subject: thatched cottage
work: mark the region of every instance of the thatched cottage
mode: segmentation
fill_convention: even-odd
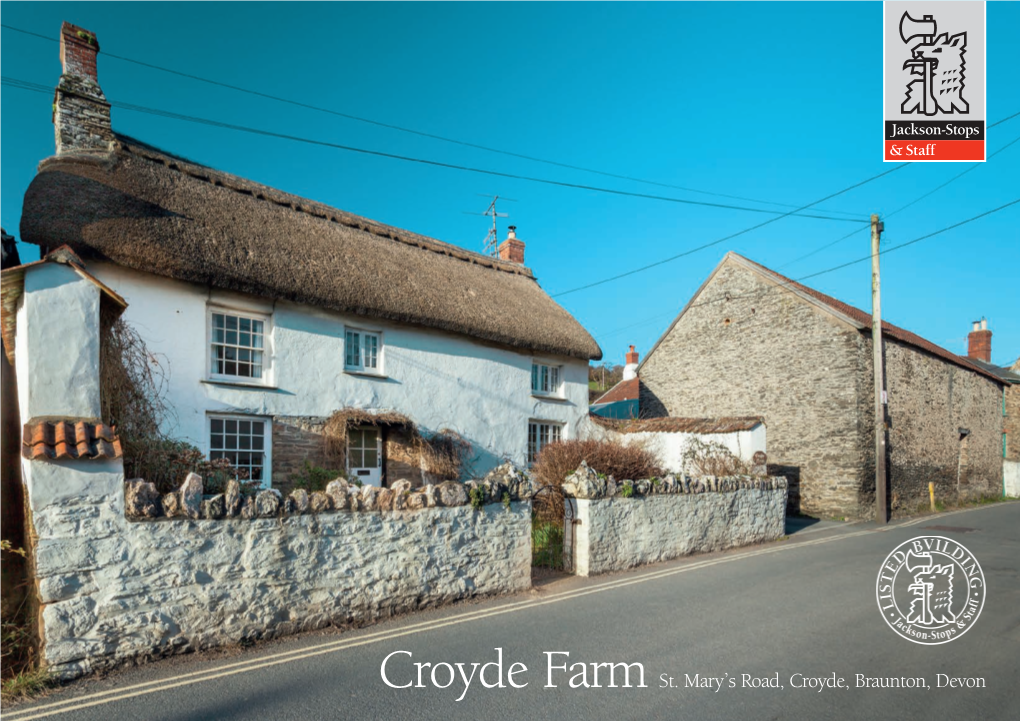
[[[664,416],[759,416],[768,427],[768,471],[789,477],[792,509],[812,514],[855,517],[872,515],[875,502],[875,460],[871,315],[731,252],[726,255],[651,349],[638,369],[641,418]],[[907,513],[928,502],[928,484],[933,481],[937,498],[949,500],[1002,493],[1003,380],[985,368],[890,323],[882,323],[887,403],[887,469],[892,509]]]
[[[114,131],[95,68],[99,46],[93,34],[65,22],[61,35],[62,76],[55,97],[56,155],[43,161],[25,196],[20,237],[46,253],[65,244],[85,263],[89,274],[128,302],[122,317],[168,365],[168,399],[176,412],[172,432],[212,457],[226,457],[266,485],[281,486],[306,459],[327,466],[321,434],[325,420],[338,411],[348,425],[343,456],[350,472],[369,484],[385,484],[402,477],[422,480],[412,441],[447,430],[470,445],[465,470],[482,473],[506,457],[523,464],[550,440],[571,437],[587,412],[587,364],[602,355],[594,338],[544,291],[524,263],[524,243],[511,231],[494,258],[386,225],[192,162]]]

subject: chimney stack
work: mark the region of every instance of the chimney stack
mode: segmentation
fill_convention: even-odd
[[[516,226],[512,225],[508,227],[508,233],[507,238],[498,246],[498,256],[500,259],[523,265],[524,261],[524,252],[525,244],[516,237]]]
[[[625,356],[626,362],[623,372],[623,381],[631,380],[637,377],[637,371],[638,367],[639,355],[634,346],[630,344],[629,351]]]
[[[987,329],[987,319],[982,319],[979,321],[974,321],[972,329],[968,337],[968,357],[974,359],[981,360],[987,363],[991,363],[991,342],[992,332]]]
[[[97,56],[100,48],[95,34],[64,21],[61,28],[60,55],[63,71],[55,93],[53,118],[55,133],[57,154],[85,151],[107,151],[114,140],[110,117],[110,107],[98,83],[97,68]]]

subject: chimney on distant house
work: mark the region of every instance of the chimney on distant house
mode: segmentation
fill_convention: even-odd
[[[974,359],[981,360],[987,363],[991,363],[991,344],[992,332],[987,329],[987,319],[982,319],[979,321],[974,321],[972,330],[968,336],[968,357]]]
[[[516,237],[516,226],[508,226],[508,233],[507,238],[498,246],[498,256],[500,259],[523,265],[524,261],[524,252],[525,244]]]
[[[629,351],[625,356],[626,364],[624,367],[622,379],[625,381],[633,379],[637,377],[637,371],[638,367],[639,355],[634,346],[630,344]]]
[[[98,83],[97,68],[98,42],[95,34],[64,21],[61,28],[60,55],[63,71],[55,93],[53,112],[57,154],[85,151],[107,151],[114,140],[110,116],[110,107]]]

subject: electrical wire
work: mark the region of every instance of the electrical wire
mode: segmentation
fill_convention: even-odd
[[[592,288],[630,276],[671,262],[694,253],[719,244],[750,232],[797,213],[797,211],[792,211],[734,233],[638,268],[581,286],[550,295],[554,298]],[[902,164],[850,186],[804,206],[797,210],[803,210],[895,172],[907,168],[909,164]]]
[[[779,218],[794,215],[802,217],[840,222],[867,223],[867,220],[843,218],[797,212],[817,204],[813,203],[794,211],[786,212],[655,195],[516,174],[468,166],[368,149],[245,126],[122,102],[108,100],[109,104],[116,108],[215,127],[363,154],[443,168],[549,185],[604,193],[621,196],[763,214],[777,214]],[[2,76],[2,84],[10,87],[48,94],[54,91],[46,86],[14,78]]]
[[[903,211],[940,190],[976,169],[982,167],[985,163],[975,163],[962,172],[903,206],[883,216],[883,220],[889,218]],[[798,257],[779,266],[779,269],[785,268],[815,255],[859,233],[864,229],[857,229],[829,243]],[[1020,135],[988,156],[986,161],[1002,152],[1020,140]]]
[[[871,261],[873,256],[869,255],[787,281],[765,289],[745,294],[727,296],[704,301],[685,306],[685,310],[730,300],[761,297],[769,293],[787,289],[806,280],[837,271],[856,264]],[[1020,202],[1020,197],[1005,204],[972,217],[898,245],[890,246],[879,252],[880,256],[915,244],[957,228],[1006,209]],[[596,336],[600,338],[607,338],[629,329],[640,326],[672,313],[664,313],[630,325]]]
[[[104,51],[104,56],[204,83],[299,107],[329,114],[346,119],[462,146],[549,165],[648,185],[681,190],[687,192],[749,202],[785,207],[796,207],[796,205],[707,191],[579,166],[500,149],[375,120],[227,83],[187,73]],[[55,38],[1,23],[0,27],[50,42],[60,42]],[[824,212],[847,215],[857,218],[859,214],[834,210]]]

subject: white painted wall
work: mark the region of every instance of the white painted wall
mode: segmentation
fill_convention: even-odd
[[[576,527],[575,567],[577,575],[590,576],[676,558],[695,553],[709,552],[775,540],[784,535],[787,490],[785,486],[778,489],[745,489],[729,492],[715,492],[624,498],[576,499],[580,523]]]
[[[1004,495],[1008,497],[1020,497],[1020,462],[1004,460]]]
[[[15,348],[19,401],[23,421],[46,416],[81,418],[99,418],[100,402],[98,378],[100,289],[94,284],[83,278],[68,265],[51,262],[25,269],[24,293],[19,302]]]
[[[750,430],[725,433],[698,434],[674,432],[670,433],[660,432],[616,433],[586,419],[581,435],[585,437],[599,439],[611,437],[627,445],[641,445],[654,454],[665,471],[676,474],[697,474],[697,469],[684,467],[684,454],[692,441],[696,439],[706,443],[714,443],[722,445],[737,457],[748,463],[752,462],[753,455],[758,451],[766,452],[766,426],[760,423]]]
[[[110,264],[93,262],[87,269],[128,301],[124,318],[138,330],[151,351],[161,354],[170,373],[168,399],[176,410],[176,418],[165,430],[208,451],[207,413],[212,412],[292,416],[326,416],[343,407],[396,411],[406,414],[427,432],[451,428],[472,442],[476,454],[471,470],[482,474],[506,457],[520,464],[526,461],[528,419],[565,423],[564,437],[576,437],[578,425],[588,415],[587,362],[574,359],[542,357],[563,365],[564,400],[533,398],[530,388],[532,356],[458,335],[327,311],[309,306],[227,293],[134,271]],[[210,303],[272,314],[271,346],[272,354],[271,389],[232,387],[207,383],[207,308]],[[386,379],[344,373],[344,324],[383,333],[383,369]]]

